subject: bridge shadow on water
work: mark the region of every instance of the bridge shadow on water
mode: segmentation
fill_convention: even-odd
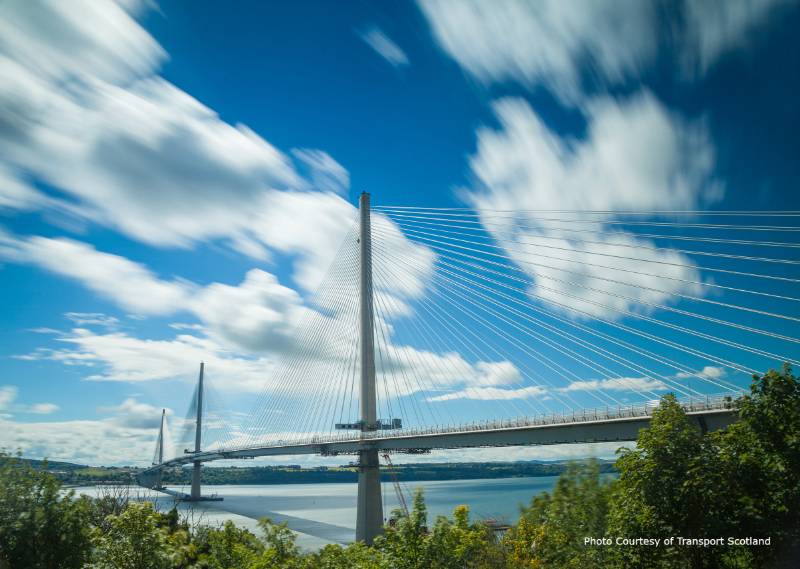
[[[223,509],[229,512],[257,520],[263,517],[268,517],[274,522],[279,523],[286,522],[289,528],[294,531],[327,541],[345,544],[353,541],[354,528],[325,522],[317,521],[304,517],[282,513],[270,510],[264,510],[261,501],[244,496],[239,497],[234,496],[225,498]],[[294,499],[282,499],[283,505],[273,504],[272,507],[283,507],[288,510],[293,511],[304,508],[308,501],[307,497]],[[309,513],[313,515],[318,510],[311,505]],[[352,506],[352,503],[346,505]]]

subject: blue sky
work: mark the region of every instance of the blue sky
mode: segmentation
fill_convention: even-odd
[[[271,376],[293,347],[297,324],[330,314],[311,298],[354,220],[358,193],[368,190],[376,204],[475,209],[484,228],[477,238],[494,240],[512,260],[500,282],[521,271],[530,289],[516,298],[585,326],[597,324],[570,311],[572,307],[679,342],[684,336],[591,304],[599,298],[582,287],[564,309],[552,303],[568,291],[548,268],[532,268],[514,254],[514,244],[532,237],[564,241],[563,268],[596,285],[609,272],[585,264],[617,250],[607,240],[617,226],[599,221],[595,251],[533,215],[503,221],[498,210],[800,210],[796,93],[800,87],[800,52],[792,35],[800,20],[796,1],[549,3],[541,10],[529,2],[242,2],[227,10],[212,2],[42,2],[5,1],[0,16],[0,277],[5,300],[0,325],[0,447],[91,463],[148,462],[161,406],[169,407],[176,423],[185,411],[200,358],[209,362],[209,377],[233,412],[247,413],[264,389],[284,414],[301,392],[277,392]],[[382,230],[388,251],[378,292],[385,296],[387,345],[413,371],[439,379],[432,391],[395,387],[386,400],[435,407],[456,417],[509,417],[501,402],[558,410],[555,393],[574,393],[576,404],[590,407],[603,397],[643,398],[611,388],[588,369],[574,368],[577,377],[546,374],[553,385],[537,391],[522,367],[533,364],[516,343],[479,358],[431,319],[427,346],[414,325],[428,302],[447,303],[424,292],[433,282],[439,251],[419,234],[443,223],[395,216]],[[682,265],[635,282],[669,291],[652,297],[605,281],[604,291],[635,297],[616,306],[713,335],[720,330],[651,305],[691,311],[761,329],[776,325],[772,319],[674,300],[685,294],[795,316],[796,305],[761,296],[754,301],[729,291],[674,284],[679,279],[744,287],[792,297],[796,283],[708,273],[703,266],[796,278],[792,266],[709,259],[661,250],[658,258]],[[726,340],[796,359],[796,343],[755,336],[740,328],[724,331]],[[691,347],[760,371],[771,359],[693,337]],[[748,379],[728,366],[683,354],[679,364],[742,387]],[[720,253],[798,259],[794,251],[729,245],[713,249]],[[519,457],[556,457],[596,451],[564,448],[515,451]],[[267,424],[298,432],[302,426],[276,415]],[[574,357],[542,347],[559,365],[574,366]],[[796,320],[779,322],[781,335],[797,338]],[[649,244],[636,227],[628,229],[631,244]],[[330,327],[349,326],[352,312],[344,310]],[[463,458],[500,458],[483,450],[457,455]],[[344,367],[350,343],[331,356]],[[706,394],[718,389],[696,378],[695,387]],[[626,380],[642,380],[629,370],[613,369]],[[735,240],[743,235],[730,230],[712,235]],[[668,367],[653,371],[682,382]],[[516,342],[532,341],[510,326]],[[462,324],[481,328],[461,311]],[[410,312],[392,313],[391,300]],[[792,233],[768,237],[791,242]],[[680,241],[670,247],[700,248]]]

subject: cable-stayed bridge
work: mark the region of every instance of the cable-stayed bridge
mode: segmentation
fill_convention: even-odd
[[[140,484],[160,489],[163,468],[193,464],[192,491],[184,498],[199,500],[202,462],[284,455],[355,455],[359,472],[356,538],[371,542],[383,526],[379,455],[387,452],[416,454],[434,450],[635,440],[664,394],[673,393],[701,430],[714,430],[737,420],[732,400],[745,390],[752,375],[798,359],[798,237],[797,212],[642,211],[636,212],[457,209],[370,207],[369,196],[362,193],[359,210],[317,292],[306,303],[291,333],[275,339],[283,353],[265,374],[264,390],[252,402],[252,411],[240,420],[208,405],[214,393],[203,366],[176,451],[167,453],[168,430],[163,419],[152,467],[140,476]]]

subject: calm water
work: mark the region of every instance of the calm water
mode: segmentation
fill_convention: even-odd
[[[195,519],[211,525],[217,525],[228,519],[257,532],[256,519],[267,516],[278,522],[286,521],[291,529],[298,533],[298,543],[305,548],[316,548],[331,542],[347,543],[353,539],[356,519],[356,484],[329,483],[325,484],[264,485],[235,485],[203,486],[204,493],[215,493],[224,498],[223,502],[179,503],[178,507]],[[473,518],[492,518],[512,522],[517,521],[520,504],[527,504],[531,497],[542,491],[552,489],[558,477],[529,477],[502,479],[415,482],[404,483],[406,499],[409,500],[415,488],[423,487],[430,522],[438,515],[450,515],[455,507],[461,504],[469,505]],[[131,491],[142,499],[155,500],[159,508],[171,508],[174,500],[163,494],[136,488]],[[399,505],[391,483],[383,483],[384,515]],[[94,486],[75,489],[79,493],[96,496],[103,490]],[[187,493],[187,487],[170,487]]]

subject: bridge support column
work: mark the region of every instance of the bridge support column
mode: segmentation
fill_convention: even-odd
[[[359,203],[360,217],[360,356],[361,367],[360,388],[360,409],[362,438],[365,439],[359,454],[359,470],[356,539],[369,544],[382,532],[383,520],[380,474],[378,452],[363,435],[376,431],[377,425],[374,349],[374,327],[371,252],[370,195],[362,192]]]
[[[194,453],[200,453],[202,440],[203,395],[204,391],[204,363],[201,361],[198,384],[197,399],[195,444]],[[208,500],[209,498],[203,497],[201,493],[201,471],[202,463],[199,461],[194,461],[193,466],[191,486],[191,490],[187,501],[195,501]]]
[[[369,544],[382,532],[383,520],[379,459],[378,449],[359,450],[359,467],[358,490],[356,539]]]
[[[201,462],[194,462],[193,465],[192,478],[190,496],[191,501],[199,501],[201,498]]]
[[[164,445],[164,438],[165,416],[166,410],[162,408],[162,412],[157,443],[156,457],[153,463],[155,465],[159,465],[163,463]],[[160,468],[157,472],[153,488],[162,488],[162,478],[163,472]]]

